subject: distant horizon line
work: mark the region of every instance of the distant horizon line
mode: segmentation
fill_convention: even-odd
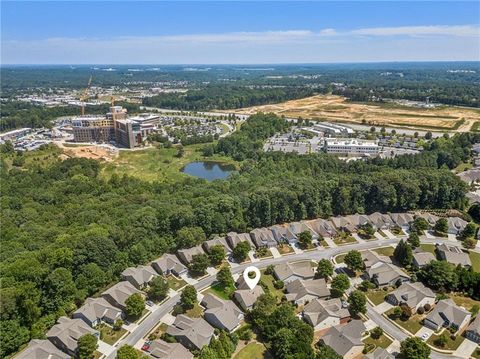
[[[267,66],[302,65],[331,65],[340,64],[344,65],[353,64],[391,64],[414,63],[480,63],[480,59],[476,60],[417,60],[395,61],[394,60],[388,61],[360,61],[352,62],[348,61],[328,62],[294,62],[264,63],[162,63],[93,63],[45,63],[41,64],[17,63],[0,64],[0,67],[17,66],[95,66]]]

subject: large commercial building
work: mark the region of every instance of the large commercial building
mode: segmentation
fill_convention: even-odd
[[[120,106],[112,106],[106,116],[84,116],[78,117],[72,120],[73,133],[75,142],[94,142],[105,143],[115,141],[117,145],[129,148],[140,146],[149,133],[153,131],[159,120],[159,116],[146,114],[134,117],[127,118],[127,111]]]
[[[327,153],[343,155],[376,155],[379,151],[379,147],[376,141],[369,141],[354,139],[344,139],[330,138],[325,140],[325,148]]]

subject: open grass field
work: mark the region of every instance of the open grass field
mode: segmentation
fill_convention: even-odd
[[[171,182],[183,177],[185,178],[189,176],[181,172],[181,169],[190,162],[205,160],[212,161],[216,161],[237,166],[239,165],[230,158],[218,156],[214,156],[206,158],[202,155],[201,150],[203,144],[196,145],[184,146],[184,155],[180,158],[176,157],[178,150],[177,148],[151,148],[143,150],[127,151],[120,151],[118,156],[104,166],[102,173],[103,176],[108,178],[115,173],[120,176],[124,174],[134,176],[149,181]]]
[[[271,358],[271,357],[266,350],[265,346],[261,344],[256,342],[252,342],[246,346],[241,350],[234,356],[234,359],[258,359]]]
[[[420,128],[435,130],[447,130],[468,131],[476,121],[480,121],[480,111],[473,109],[454,107],[441,107],[433,109],[413,108],[390,103],[378,103],[370,104],[347,102],[345,97],[333,95],[317,95],[310,97],[289,101],[282,103],[251,107],[230,111],[245,114],[253,114],[257,112],[271,112],[288,117],[308,119],[312,120],[354,123],[364,123],[372,125],[385,125],[401,127]]]

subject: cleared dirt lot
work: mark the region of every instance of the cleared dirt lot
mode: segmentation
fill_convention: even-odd
[[[310,97],[277,104],[265,105],[234,110],[230,111],[242,114],[252,114],[258,112],[271,112],[288,117],[324,121],[355,123],[365,123],[371,125],[387,125],[391,126],[443,130],[468,131],[475,122],[480,120],[480,110],[456,107],[442,107],[433,109],[411,108],[390,103],[380,104],[364,104],[347,102],[344,97],[332,95],[318,95]]]

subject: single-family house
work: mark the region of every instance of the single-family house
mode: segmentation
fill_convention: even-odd
[[[330,296],[330,291],[326,283],[325,279],[321,279],[309,280],[305,280],[297,279],[289,282],[285,285],[286,293],[286,299],[295,303],[298,305],[303,305],[309,302],[314,299],[319,298],[323,299]]]
[[[209,344],[214,334],[214,329],[204,318],[190,318],[187,316],[182,314],[177,316],[173,324],[167,328],[167,334],[174,336],[177,340],[177,341],[190,350],[201,350],[204,346]]]
[[[404,230],[405,230],[409,229],[410,225],[414,220],[414,216],[412,214],[408,213],[390,213],[390,216],[395,224]]]
[[[58,349],[53,343],[48,340],[32,339],[29,343],[27,347],[18,354],[14,359],[70,359],[71,355],[65,353]]]
[[[60,317],[57,322],[46,334],[47,339],[51,341],[57,348],[70,355],[76,358],[78,346],[77,342],[80,337],[86,334],[91,334],[97,336],[99,339],[100,333],[91,327],[81,319],[72,319],[65,317]]]
[[[181,263],[179,259],[175,255],[166,253],[159,258],[151,263],[152,266],[159,274],[168,275],[172,274],[178,277],[182,275],[187,273],[187,267]]]
[[[328,331],[320,340],[324,344],[330,347],[339,355],[345,359],[351,359],[361,355],[364,345],[362,341],[362,336],[366,329],[365,326],[361,320],[354,320],[344,325],[338,325],[331,328]]]
[[[258,228],[251,231],[250,235],[254,244],[258,248],[266,247],[267,248],[275,247],[279,244],[278,243],[275,239],[273,233],[270,229],[266,228]]]
[[[331,217],[330,220],[334,225],[337,231],[346,231],[352,233],[356,231],[357,229],[356,223],[350,221],[350,219],[344,216],[338,216],[336,217]]]
[[[431,261],[436,260],[436,258],[434,254],[430,252],[425,251],[420,248],[416,248],[413,252],[413,260],[412,262],[415,267],[420,268],[421,268],[430,263]]]
[[[456,266],[458,265],[467,266],[471,266],[471,261],[469,255],[463,251],[460,247],[443,243],[436,246],[436,250],[440,258],[441,259],[446,261]]]
[[[273,234],[275,239],[278,243],[288,243],[293,244],[297,242],[297,236],[290,230],[289,226],[281,225],[275,225],[271,227],[269,227]]]
[[[436,222],[441,218],[437,216],[430,213],[424,212],[426,213],[420,213],[415,216],[416,217],[424,218],[428,223],[431,226],[429,227],[434,227],[436,223]]]
[[[228,244],[226,238],[222,237],[217,237],[213,239],[203,242],[203,247],[207,253],[210,253],[212,247],[216,246],[220,246],[224,248],[225,252],[227,255],[231,253],[233,251],[232,250]]]
[[[239,325],[244,316],[242,311],[230,300],[223,300],[214,295],[209,293],[202,298],[201,305],[206,308],[204,315],[204,319],[213,326],[230,332],[234,331]]]
[[[125,280],[129,282],[133,285],[138,289],[142,289],[147,287],[150,282],[159,275],[151,266],[141,265],[136,267],[130,267],[124,270],[121,275],[123,280]]]
[[[197,255],[205,254],[204,249],[203,251],[202,246],[199,245],[194,247],[185,249],[181,249],[177,251],[177,255],[182,262],[187,265],[189,265],[192,261],[194,256]]]
[[[366,359],[393,359],[396,357],[395,356],[389,353],[386,349],[379,347],[377,347],[374,351],[370,353],[365,356]]]
[[[390,257],[378,254],[377,252],[370,250],[360,252],[363,260],[365,268],[367,270],[373,266],[378,263],[392,263]]]
[[[457,235],[461,233],[468,223],[468,222],[458,217],[450,217],[447,219],[448,225],[448,233],[451,234]]]
[[[334,225],[331,221],[323,219],[317,219],[309,222],[309,226],[320,236],[324,238],[327,237],[334,237],[337,233],[337,232]]]
[[[375,283],[379,287],[396,285],[400,282],[404,282],[409,280],[410,276],[408,275],[395,265],[390,263],[378,262],[369,268],[366,272],[368,279]]]
[[[472,341],[477,342],[475,343],[480,343],[480,315],[477,315],[476,317],[470,324],[467,328],[465,332],[465,337]]]
[[[411,283],[409,282],[405,282],[400,285],[397,289],[390,293],[386,297],[386,301],[390,303],[395,306],[406,305],[414,314],[418,309],[426,304],[433,306],[435,302],[436,295],[432,290],[426,287],[420,282]]]
[[[117,320],[125,318],[122,311],[111,304],[103,297],[97,298],[87,298],[83,306],[79,308],[73,313],[72,317],[76,319],[81,319],[93,328],[103,322],[110,324],[114,324]]]
[[[431,312],[427,316],[424,320],[424,325],[427,327],[436,331],[443,327],[447,328],[452,327],[457,333],[461,333],[467,326],[471,318],[471,313],[462,307],[456,305],[454,301],[450,299],[445,299],[439,301]]]
[[[259,284],[252,289],[248,288],[241,289],[237,289],[234,293],[234,298],[239,305],[244,311],[251,310],[253,306],[256,301],[264,292],[263,288]]]
[[[228,243],[232,250],[241,242],[246,242],[250,245],[251,249],[255,247],[253,243],[249,233],[242,233],[228,232],[226,238]]]
[[[126,281],[119,282],[102,293],[102,297],[106,299],[110,304],[123,310],[127,309],[126,308],[126,300],[135,293],[138,293],[145,297],[145,293],[139,290],[133,286],[130,282]]]
[[[277,279],[282,281],[286,283],[298,279],[302,279],[304,280],[313,279],[314,275],[314,270],[312,266],[310,261],[303,261],[299,262],[287,263],[276,265],[274,268],[274,275]]]
[[[309,302],[303,309],[303,318],[311,325],[312,325],[315,331],[324,329],[349,322],[350,314],[347,306],[343,304],[340,298],[336,298],[325,300],[316,298]]]
[[[318,233],[313,230],[305,221],[301,221],[299,222],[294,222],[289,224],[288,226],[291,231],[298,237],[302,232],[306,232],[310,233],[313,239],[319,238],[318,237]]]
[[[387,214],[383,214],[378,212],[374,212],[368,216],[370,222],[374,228],[378,230],[383,229],[389,229],[395,226],[395,224],[392,218]]]
[[[157,359],[193,359],[194,357],[192,353],[188,350],[180,343],[168,343],[160,339],[157,339],[152,341],[150,345],[149,352],[150,356]]]

